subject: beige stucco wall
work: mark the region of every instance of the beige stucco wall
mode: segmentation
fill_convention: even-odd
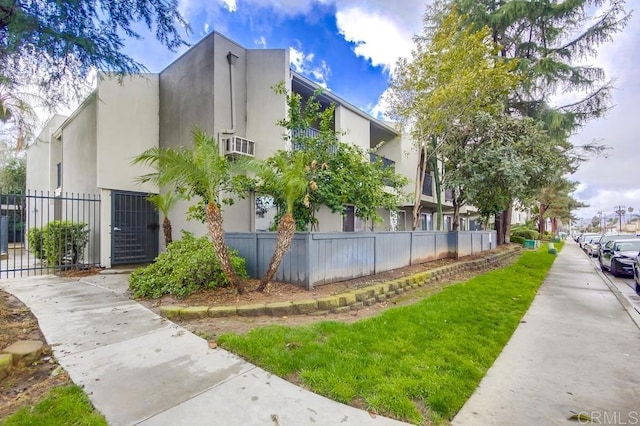
[[[291,84],[289,65],[289,54],[287,50],[253,50],[247,51],[247,102],[246,106],[247,112],[246,137],[256,142],[256,158],[265,159],[278,149],[285,149],[285,143],[283,139],[284,129],[275,123],[287,116],[287,110],[286,99],[284,95],[275,94],[272,87],[280,82],[284,82],[286,87],[290,92]]]
[[[62,162],[63,166],[62,187],[63,192],[74,193],[97,194],[98,190],[96,176],[97,165],[96,140],[96,98],[91,96],[65,125],[62,129]]]
[[[66,117],[59,115],[54,115],[46,124],[34,143],[27,148],[26,155],[27,168],[26,179],[26,188],[29,194],[35,195],[54,196],[57,183],[57,164],[62,161],[61,143],[53,136],[58,127],[63,123]],[[54,219],[54,200],[31,198],[27,198],[26,228],[40,227],[44,225],[49,218]],[[28,240],[24,242],[28,245]]]
[[[337,105],[335,112],[335,123],[336,131],[340,132],[344,132],[340,137],[341,142],[357,145],[365,150],[369,150],[370,140],[370,121],[343,106]]]
[[[92,94],[61,127],[62,153],[62,195],[66,197],[72,194],[83,198],[100,194],[96,181],[97,160],[96,147],[96,97]],[[90,234],[90,241],[97,247],[101,245],[100,212],[96,203],[67,201],[62,200],[62,220],[87,223]],[[92,250],[84,260],[90,262],[96,262],[100,260],[98,250]]]
[[[26,165],[27,169],[26,180],[26,188],[30,191],[51,191],[49,157],[50,145],[49,141],[37,140],[36,142],[28,147],[26,153]]]
[[[96,104],[97,124],[96,130],[97,150],[97,186],[102,188],[151,193],[158,193],[157,185],[150,183],[140,184],[135,181],[136,177],[152,172],[151,168],[140,165],[132,165],[131,161],[137,155],[148,149],[159,146],[159,79],[157,74],[144,74],[135,76],[126,76],[121,83],[115,77],[103,76],[98,83],[98,96]]]
[[[54,137],[54,134],[67,117],[56,114],[47,122],[33,144],[28,147],[26,152],[27,164],[26,189],[32,191],[50,191],[52,196],[57,186],[57,164],[62,161],[62,146],[60,141]]]

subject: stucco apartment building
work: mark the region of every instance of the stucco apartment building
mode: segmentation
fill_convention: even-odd
[[[100,194],[99,211],[81,212],[98,218],[92,225],[92,232],[100,242],[100,265],[107,267],[117,263],[133,263],[154,258],[163,243],[158,237],[159,218],[144,197],[150,193],[157,193],[159,188],[150,183],[138,184],[135,178],[150,171],[141,166],[130,164],[133,158],[148,148],[190,146],[192,130],[197,127],[216,137],[226,155],[248,155],[264,160],[278,149],[292,149],[283,138],[284,129],[275,124],[287,114],[286,97],[274,93],[272,86],[283,81],[288,90],[308,97],[320,86],[292,70],[288,49],[248,49],[213,31],[158,74],[143,74],[127,76],[121,81],[103,75],[92,94],[68,117],[53,116],[27,153],[27,188],[34,190],[43,190],[62,198],[69,193]],[[329,91],[324,91],[319,98],[323,104],[335,103],[335,128],[343,133],[341,140],[367,149],[378,147],[376,155],[386,158],[385,162],[414,182],[416,161],[411,142],[402,136],[392,124],[375,119]],[[381,212],[385,222],[373,225],[358,222],[349,206],[345,217],[322,208],[318,215],[320,232],[380,230],[411,230],[411,199],[396,212]],[[270,204],[252,196],[224,209],[224,227],[229,232],[267,230],[273,214],[263,209]],[[187,201],[176,207],[170,214],[175,234],[182,229],[201,235],[206,232],[203,224],[186,219]],[[433,230],[435,203],[432,179],[428,177],[422,192],[423,210],[422,229]],[[469,229],[469,220],[465,219],[460,229]],[[413,195],[413,182],[404,191]],[[64,209],[65,203],[58,203],[57,210]],[[446,209],[451,205],[444,196]],[[125,247],[137,247],[135,253]]]

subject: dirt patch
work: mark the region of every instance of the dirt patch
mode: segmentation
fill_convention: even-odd
[[[333,295],[377,283],[389,281],[457,262],[453,259],[444,259],[385,272],[375,275],[317,287],[311,291],[286,283],[272,283],[263,294],[254,291],[259,284],[257,280],[249,280],[246,294],[240,296],[231,288],[201,291],[185,299],[178,299],[168,296],[158,299],[138,300],[157,313],[160,305],[177,304],[188,306],[206,305],[211,306],[238,305],[290,301]],[[358,310],[337,314],[326,314],[298,315],[279,317],[264,316],[258,317],[235,317],[177,321],[187,329],[211,341],[222,333],[244,333],[254,328],[273,324],[290,325],[310,324],[322,320],[332,320],[350,323],[376,314],[390,307],[413,303],[454,283],[470,278],[474,273],[463,272],[443,280],[432,281],[419,289],[399,297]],[[0,382],[0,420],[13,413],[23,406],[36,404],[52,387],[71,383],[70,377],[59,366],[52,354],[50,346],[46,346],[39,360],[31,364],[12,369],[11,374]],[[46,342],[33,315],[18,299],[7,293],[0,291],[0,348],[4,348],[19,340],[39,340]],[[508,246],[504,246],[483,255],[465,257],[458,261],[466,261],[512,249]],[[99,270],[70,271],[67,276],[80,277],[94,274]],[[296,377],[288,377],[294,383],[300,380]]]
[[[35,404],[53,387],[65,384],[71,383],[67,374],[60,368],[52,355],[50,346],[46,346],[40,358],[31,364],[14,366],[9,375],[0,381],[0,420],[16,411],[22,406]],[[0,348],[3,349],[20,340],[39,340],[46,342],[39,328],[37,321],[28,309],[15,297],[7,293],[0,291],[0,341]]]

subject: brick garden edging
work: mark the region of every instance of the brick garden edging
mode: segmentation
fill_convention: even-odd
[[[396,297],[412,290],[417,289],[432,281],[438,281],[461,272],[470,271],[480,272],[504,264],[521,253],[521,247],[517,246],[501,253],[493,254],[473,260],[458,262],[407,276],[402,278],[355,289],[332,296],[324,296],[288,302],[277,302],[265,304],[255,304],[232,306],[195,306],[185,307],[177,305],[168,305],[160,306],[160,315],[168,318],[193,319],[209,317],[214,318],[233,316],[237,315],[250,317],[266,315],[271,316],[283,316],[307,314],[343,313],[352,310],[358,310],[364,307]]]

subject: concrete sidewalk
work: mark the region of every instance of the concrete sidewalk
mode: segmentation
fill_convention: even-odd
[[[0,282],[0,287],[18,297],[32,310],[58,361],[69,373],[74,382],[83,387],[98,410],[114,425],[313,425],[389,425],[402,423],[378,416],[374,419],[366,412],[320,397],[268,373],[221,349],[210,349],[206,341],[150,311],[126,296],[127,283],[124,275],[99,275],[78,280],[47,276]],[[457,425],[537,425],[566,424],[572,415],[585,412],[597,424],[640,424],[640,331],[630,316],[639,314],[629,304],[624,308],[600,274],[575,244],[568,243],[558,256],[530,309],[511,339],[476,391],[453,421]],[[577,424],[588,424],[584,417]]]
[[[582,424],[640,424],[640,330],[634,321],[638,314],[628,302],[624,307],[614,293],[616,289],[607,283],[576,244],[568,242],[558,256],[532,305],[507,345],[476,390],[453,421],[453,425],[549,425]],[[570,422],[569,418],[580,413],[588,415]]]
[[[276,377],[222,349],[210,349],[206,341],[150,311],[124,295],[127,288],[126,275],[100,275],[79,280],[67,279],[49,275],[10,281],[0,280],[0,287],[16,296],[31,309],[58,361],[76,384],[82,386],[96,407],[112,425],[290,425],[399,425],[403,423],[379,416],[373,417],[367,412],[329,400]]]

